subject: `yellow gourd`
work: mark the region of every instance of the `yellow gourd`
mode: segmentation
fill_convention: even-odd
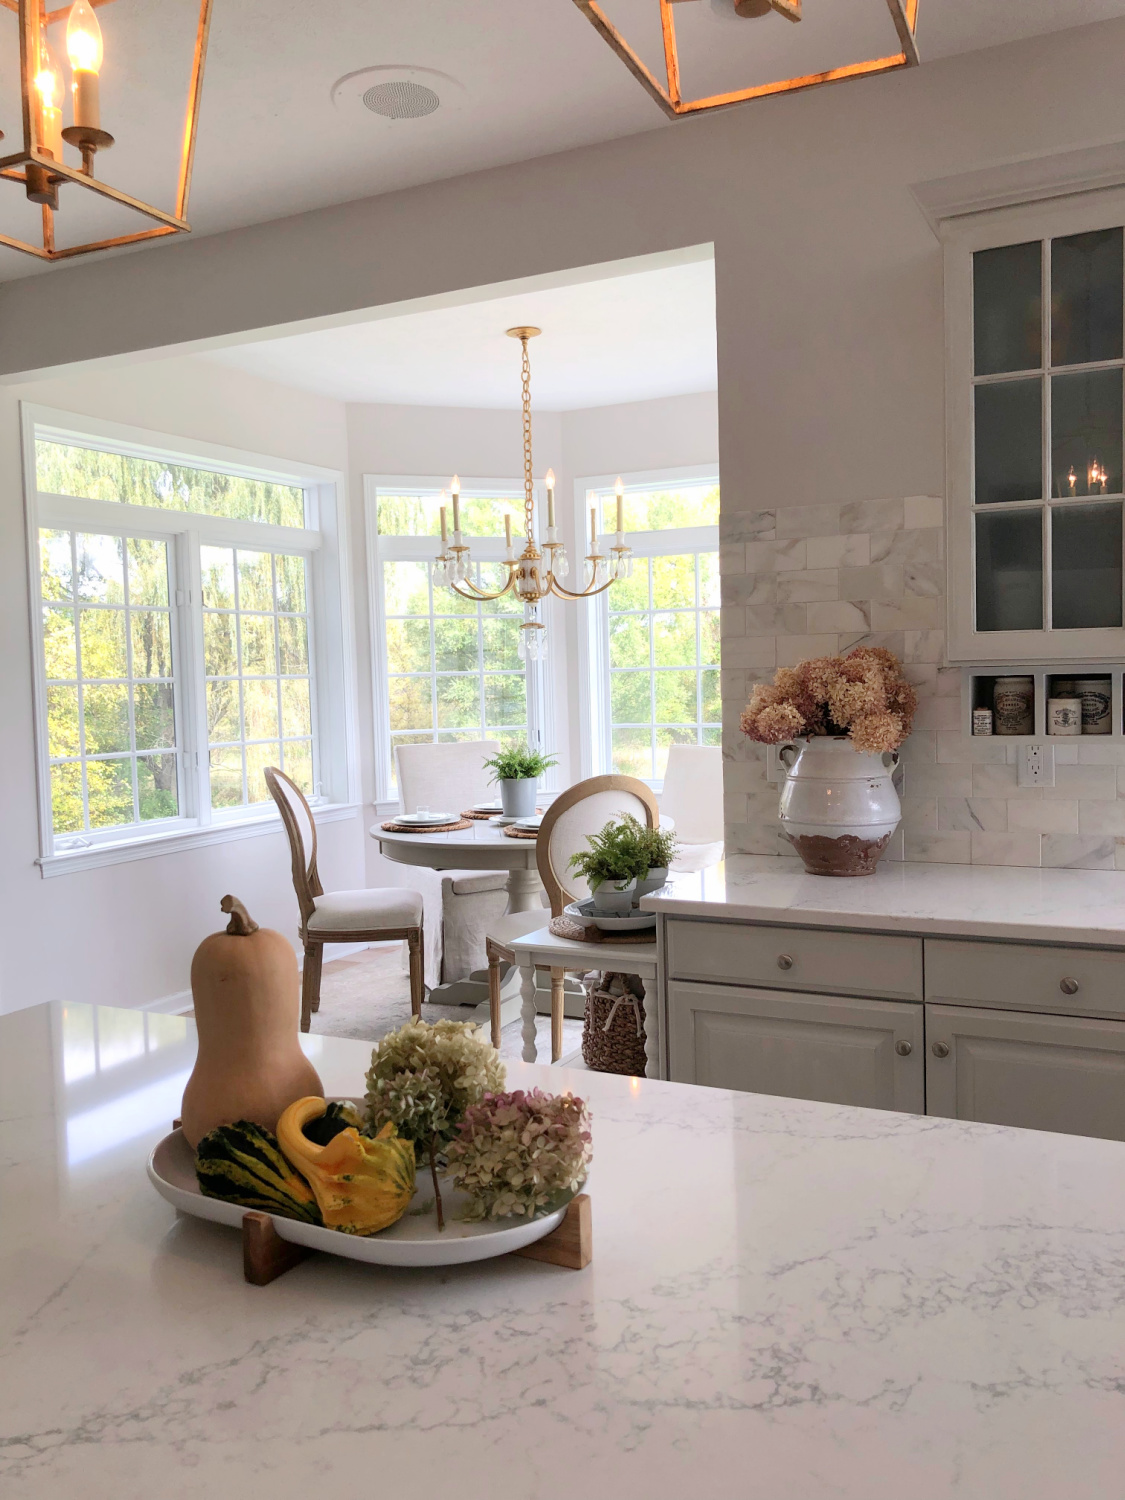
[[[357,1235],[371,1235],[397,1221],[406,1212],[415,1190],[415,1157],[413,1143],[398,1138],[394,1125],[387,1123],[375,1138],[363,1136],[353,1127],[344,1128],[325,1145],[318,1145],[304,1134],[304,1125],[326,1113],[326,1101],[320,1097],[307,1097],[289,1106],[280,1118],[277,1129],[278,1142],[285,1157],[308,1182],[319,1205],[325,1226]]]
[[[275,1133],[280,1115],[293,1100],[323,1091],[318,1074],[301,1050],[299,1039],[299,983],[294,949],[279,933],[258,927],[237,898],[225,896],[220,906],[231,918],[226,930],[206,938],[192,959],[191,982],[198,1039],[198,1056],[184,1093],[181,1111],[183,1134],[193,1148],[215,1127],[246,1120]]]

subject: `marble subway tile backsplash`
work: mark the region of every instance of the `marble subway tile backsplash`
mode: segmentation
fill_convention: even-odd
[[[755,683],[770,680],[777,665],[792,665],[807,657],[846,651],[857,644],[881,645],[897,653],[919,696],[919,711],[897,775],[904,817],[886,857],[916,861],[1125,870],[1125,745],[1091,740],[1055,744],[1055,786],[1025,789],[1017,785],[1016,748],[1000,739],[974,739],[961,733],[960,669],[946,665],[944,650],[944,505],[940,497],[926,495],[755,511],[721,518],[722,662],[728,851],[796,857],[778,835],[778,786],[766,779],[766,751],[739,733],[738,720]]]

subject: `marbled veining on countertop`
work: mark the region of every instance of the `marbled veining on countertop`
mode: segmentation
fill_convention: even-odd
[[[809,876],[795,861],[755,855],[731,855],[723,865],[699,875],[677,876],[661,895],[643,897],[642,906],[678,915],[902,932],[1125,947],[1125,888],[1118,872],[892,862],[882,861],[874,875],[855,878]]]
[[[264,1290],[241,1281],[237,1236],[221,1227],[176,1218],[143,1177],[144,1156],[161,1133],[194,1047],[188,1022],[159,1017],[157,1046],[127,1045],[135,1013],[99,1012],[121,1060],[92,1074],[81,1059],[91,1012],[77,1005],[64,1020],[45,1007],[0,1019],[0,1285],[4,1287],[0,1356],[0,1491],[10,1500],[230,1497],[254,1500],[322,1493],[544,1500],[564,1493],[617,1500],[723,1496],[932,1500],[945,1497],[1108,1499],[1122,1492],[1125,1452],[1125,1145],[605,1076],[553,1074],[590,1097],[595,1123],[594,1264],[579,1274],[515,1259],[432,1272],[391,1272],[317,1256]],[[364,1044],[307,1038],[330,1092],[357,1090],[368,1052]],[[512,1082],[546,1081],[546,1068],[511,1067]]]

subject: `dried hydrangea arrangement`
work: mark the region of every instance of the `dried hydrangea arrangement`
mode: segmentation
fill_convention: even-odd
[[[858,647],[846,655],[813,659],[776,671],[773,684],[757,684],[740,722],[744,733],[755,741],[775,745],[802,736],[848,735],[858,751],[880,752],[897,750],[910,733],[917,704],[916,692],[903,676],[901,665],[894,653],[879,647]]]
[[[569,1095],[551,1096],[537,1090],[491,1095],[468,1108],[447,1153],[450,1177],[473,1201],[463,1217],[478,1220],[520,1216],[532,1217],[561,1205],[585,1182],[592,1154],[588,1108],[582,1100]]]
[[[417,1161],[428,1160],[434,1185],[439,1228],[445,1225],[437,1173],[437,1162],[458,1129],[467,1109],[489,1094],[504,1089],[505,1070],[498,1054],[473,1023],[440,1020],[433,1024],[414,1018],[382,1039],[374,1048],[366,1082],[369,1129],[374,1133],[389,1121],[396,1125],[399,1135],[414,1142]]]

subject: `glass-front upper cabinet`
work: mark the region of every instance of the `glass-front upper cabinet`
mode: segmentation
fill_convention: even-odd
[[[1061,205],[1038,213],[1006,211],[947,243],[947,290],[950,529],[948,596],[950,659],[964,661],[1117,657],[1125,653],[1125,578],[1123,574],[1123,367],[1125,363],[1125,204],[1083,208],[1083,223]]]

